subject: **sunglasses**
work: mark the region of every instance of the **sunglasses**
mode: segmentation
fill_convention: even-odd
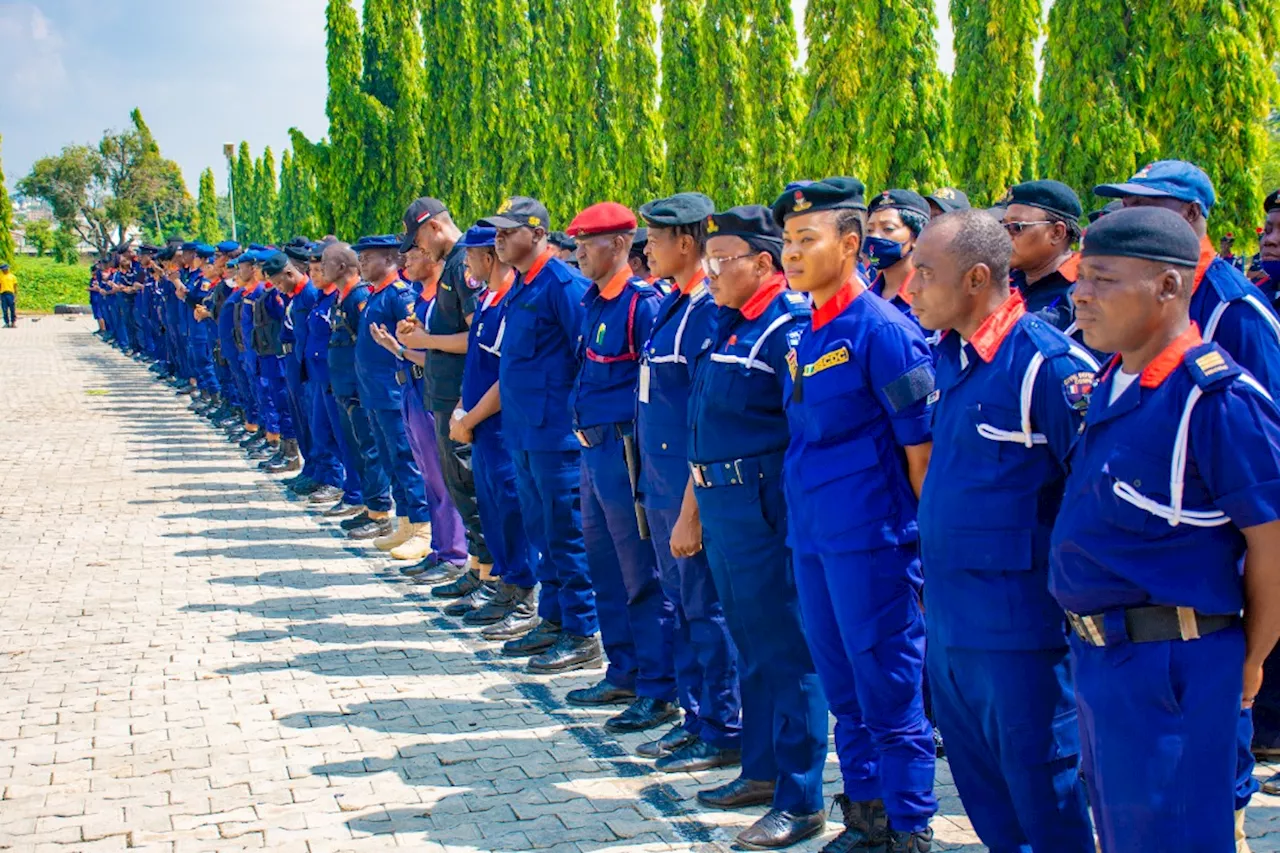
[[[1004,228],[1010,236],[1017,236],[1023,233],[1024,230],[1032,226],[1046,224],[1054,224],[1049,220],[1039,220],[1035,221],[1020,221],[1002,222]]]

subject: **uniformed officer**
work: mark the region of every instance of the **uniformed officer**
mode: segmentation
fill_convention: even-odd
[[[1256,259],[1258,268],[1257,286],[1266,294],[1269,302],[1274,306],[1280,291],[1280,189],[1276,189],[1267,196],[1264,203],[1265,223],[1259,231],[1259,251]]]
[[[648,262],[646,251],[648,239],[648,229],[644,227],[637,227],[628,256],[628,263],[634,275],[650,284],[656,284],[656,278],[652,274]]]
[[[219,319],[220,335],[238,391],[242,409],[242,417],[223,426],[230,441],[239,442],[256,434],[259,430],[258,396],[255,377],[248,373],[246,351],[251,351],[251,337],[245,338],[242,320],[244,295],[255,279],[252,265],[245,260],[252,250],[241,252],[227,264],[235,274],[236,290],[229,296],[224,308],[224,314]],[[229,337],[231,347],[224,346]]]
[[[345,518],[357,515],[364,509],[359,466],[346,442],[342,414],[330,380],[329,357],[330,341],[335,332],[330,320],[337,315],[336,306],[339,295],[337,284],[326,277],[323,255],[332,242],[313,243],[309,256],[309,268],[311,279],[319,288],[317,299],[306,319],[307,330],[303,340],[304,361],[307,378],[312,387],[310,419],[313,451],[320,460],[316,476],[320,487],[308,495],[308,502],[317,505],[336,501],[321,512],[325,518]],[[339,494],[333,498],[334,487]]]
[[[634,424],[641,350],[649,336],[660,294],[653,287],[633,275],[627,259],[637,224],[633,212],[617,202],[600,202],[579,212],[565,232],[575,241],[579,269],[592,283],[583,299],[585,321],[576,338],[577,376],[568,400],[575,434],[581,447],[581,488],[584,538],[608,666],[603,680],[591,687],[568,692],[567,701],[572,705],[594,706],[631,702],[624,712],[605,721],[606,731],[646,731],[678,716],[672,652],[672,606],[663,593],[643,511],[637,515],[635,489],[639,472],[639,456],[635,445]]]
[[[239,249],[239,243],[224,240],[215,246],[215,261],[216,283],[210,302],[210,312],[212,316],[215,372],[220,389],[221,405],[207,413],[206,417],[216,425],[225,418],[231,417],[240,406],[237,386],[228,355],[228,341],[224,339],[224,319],[227,301],[235,291],[237,286],[233,271],[228,265]],[[234,343],[230,351],[234,353]]]
[[[306,320],[320,292],[310,278],[309,271],[310,242],[304,237],[295,237],[281,249],[288,260],[287,273],[278,286],[285,300],[286,312],[281,338],[284,352],[281,362],[284,372],[286,392],[297,453],[302,458],[299,475],[304,482],[295,484],[307,495],[314,493],[305,484],[318,482],[316,471],[320,461],[312,449],[310,427],[311,389],[305,378],[303,352],[305,346]],[[287,469],[288,454],[281,454],[285,458],[267,466],[268,473],[280,473]],[[332,493],[325,497],[324,503],[336,497]],[[334,464],[331,457],[325,464]],[[290,488],[298,495],[297,488]]]
[[[418,246],[426,260],[442,266],[432,300],[418,303],[426,316],[405,321],[401,344],[426,349],[422,393],[433,423],[438,460],[454,513],[461,518],[469,551],[479,567],[492,567],[493,558],[485,542],[478,510],[471,448],[450,439],[449,420],[460,399],[469,331],[483,284],[469,280],[465,271],[465,249],[458,245],[462,234],[444,204],[437,199],[423,196],[411,204],[402,218],[407,233],[400,247],[405,254]],[[438,548],[433,564],[423,567],[423,584],[437,584],[454,579],[461,572],[450,534],[439,541],[450,543],[443,552]],[[495,612],[490,610],[481,620]]]
[[[263,252],[258,266],[265,280],[263,288],[253,303],[252,316],[253,325],[252,342],[257,358],[260,385],[267,403],[264,407],[263,427],[268,445],[251,452],[249,457],[262,460],[258,467],[263,470],[285,464],[284,470],[297,470],[300,466],[286,384],[284,362],[285,356],[283,335],[287,312],[287,297],[275,280],[289,265],[288,258],[276,249]],[[247,303],[253,296],[246,296]]]
[[[581,525],[579,443],[573,434],[568,399],[578,369],[573,349],[585,315],[582,301],[588,283],[548,246],[549,215],[543,203],[527,196],[507,199],[496,214],[478,223],[496,229],[495,248],[499,260],[516,268],[518,276],[509,293],[500,369],[503,433],[514,460],[518,493],[528,536],[542,555],[536,572],[542,586],[538,610],[543,621],[530,633],[503,645],[503,654],[515,656],[531,655],[529,670],[544,673],[597,667],[601,660],[597,616]]]
[[[711,293],[718,306],[714,331],[698,342],[694,382],[690,392],[688,455],[702,542],[739,656],[743,714],[742,776],[725,786],[699,793],[699,801],[712,806],[756,801],[771,792],[772,809],[737,837],[740,844],[756,850],[785,847],[819,833],[825,824],[822,808],[822,771],[827,749],[827,705],[803,635],[787,536],[781,468],[789,434],[782,399],[788,352],[811,314],[803,296],[788,290],[774,253],[753,251],[740,258],[719,255],[709,261]],[[760,210],[736,209],[732,215],[751,221],[757,234],[779,240],[781,230]],[[687,531],[678,527],[672,535],[674,551],[688,554]]]
[[[216,253],[214,247],[198,243],[193,251],[196,261],[189,273],[185,288],[185,302],[192,315],[189,338],[189,349],[198,390],[190,408],[198,412],[219,404],[220,389],[214,364],[214,343],[217,336],[217,328],[208,304],[217,283],[213,278],[218,275],[214,257]]]
[[[892,189],[878,194],[868,205],[867,233],[862,250],[871,277],[870,290],[892,304],[905,315],[911,317],[910,296],[906,287],[912,278],[914,267],[911,255],[917,238],[930,218],[928,202],[918,194],[910,190]]]
[[[328,343],[327,360],[332,390],[339,408],[342,437],[350,453],[346,462],[358,472],[364,509],[356,515],[344,519],[340,524],[351,539],[364,540],[384,536],[392,531],[390,478],[380,461],[369,414],[363,406],[359,386],[355,351],[361,315],[369,298],[371,285],[361,280],[358,257],[350,244],[335,242],[324,250],[322,260],[324,278],[339,290],[333,301],[329,320],[332,330]]]
[[[1079,221],[1083,210],[1077,195],[1068,185],[1052,180],[1037,180],[1014,185],[1003,201],[1003,224],[1013,241],[1012,284],[1023,294],[1028,312],[1040,316],[1055,327],[1069,335],[1073,333],[1074,309],[1071,295],[1077,261],[1073,248],[1080,239]]]
[[[266,288],[259,269],[269,251],[252,243],[250,250],[241,256],[238,267],[245,282],[240,307],[239,321],[244,348],[241,353],[246,377],[256,398],[259,418],[258,429],[239,443],[251,458],[267,458],[275,452],[279,433],[279,414],[267,381],[262,374],[260,352],[264,348],[270,350],[273,346],[270,340],[255,332],[256,327],[255,318],[257,303],[263,298]]]
[[[1094,223],[1085,236],[1075,302],[1086,343],[1095,350],[1116,352],[1095,388],[1052,537],[1049,588],[1068,615],[1087,780],[1103,853],[1138,850],[1232,850],[1237,724],[1242,703],[1251,704],[1261,684],[1263,663],[1280,630],[1280,414],[1266,390],[1217,344],[1205,343],[1188,312],[1202,245],[1194,229],[1170,209],[1146,208],[1120,210]]]
[[[379,461],[389,477],[396,505],[397,525],[391,532],[374,540],[375,547],[383,551],[391,551],[412,539],[429,548],[429,524],[431,520],[420,471],[414,459],[401,413],[402,389],[394,380],[400,365],[397,359],[376,342],[370,330],[376,324],[390,330],[412,313],[415,294],[398,276],[399,240],[395,235],[375,235],[361,238],[353,247],[359,257],[361,277],[371,285],[367,303],[359,314],[355,356],[361,404],[368,414],[378,452]]]
[[[534,569],[538,557],[524,528],[515,481],[515,468],[502,436],[502,403],[499,390],[499,361],[505,329],[506,298],[515,279],[515,269],[499,260],[494,249],[496,229],[473,225],[457,243],[464,249],[467,276],[486,285],[470,326],[460,403],[450,417],[450,437],[456,442],[472,446],[477,502],[486,545],[493,557],[492,573],[497,587],[493,602],[505,606],[506,616],[481,630],[484,639],[506,642],[524,636],[538,625]]]
[[[943,187],[926,196],[931,218],[947,213],[959,210],[970,209],[971,205],[967,196],[963,191],[949,187]]]
[[[644,204],[640,214],[649,225],[646,253],[651,274],[674,285],[659,305],[649,338],[642,349],[636,430],[640,457],[639,493],[645,508],[664,593],[674,606],[673,649],[677,695],[685,713],[682,722],[658,739],[638,746],[639,755],[657,759],[656,769],[683,773],[740,763],[742,746],[741,704],[736,651],[702,542],[697,503],[692,491],[687,452],[689,394],[698,355],[711,335],[717,308],[708,287],[703,259],[715,205],[701,193],[681,193]],[[771,739],[760,731],[753,772],[759,777],[701,797],[710,804],[727,808],[772,801]],[[732,246],[732,255],[764,245],[769,238],[742,233],[723,235],[719,242]]]
[[[873,293],[855,271],[867,215],[860,180],[842,177],[824,180],[778,197],[772,212],[784,229],[782,260],[791,287],[810,296],[814,307],[811,328],[791,337],[783,379],[791,435],[785,463],[789,543],[794,555],[795,581],[809,648],[836,721],[836,746],[845,787],[837,800],[844,814],[845,832],[828,846],[830,853],[879,844],[891,851],[928,851],[932,840],[934,742],[923,704],[924,622],[919,601],[921,582],[915,507],[931,448],[928,399],[934,388],[932,357],[920,327]]]
[[[1027,313],[1024,298],[1008,284],[1011,241],[998,222],[985,211],[969,210],[936,217],[918,239],[914,255],[917,270],[909,286],[916,315],[925,329],[945,332],[935,348],[937,377],[932,419],[933,447],[918,512],[923,561],[929,575],[925,590],[928,661],[934,715],[947,734],[949,766],[974,829],[990,850],[1083,853],[1094,849],[1083,786],[1079,778],[1079,738],[1063,615],[1047,587],[1049,537],[1062,493],[1069,454],[1082,423],[1097,366],[1091,355],[1045,321]]]

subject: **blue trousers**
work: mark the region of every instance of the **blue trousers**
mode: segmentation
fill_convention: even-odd
[[[349,396],[345,395],[337,397],[342,419],[343,437],[352,452],[352,458],[360,479],[363,502],[368,510],[376,512],[388,512],[391,508],[391,489],[390,478],[380,460],[370,413],[361,406],[358,395],[353,393]]]
[[[318,380],[308,380],[304,398],[309,407],[307,415],[309,423],[310,449],[308,460],[312,466],[311,480],[333,487],[342,487],[349,478],[355,494],[344,495],[344,501],[353,496],[355,501],[346,501],[355,507],[362,503],[358,476],[353,472],[347,478],[343,463],[345,448],[341,435],[341,422],[337,404],[328,385]]]
[[[274,356],[259,356],[258,362],[261,380],[270,403],[270,415],[274,418],[269,422],[275,425],[275,429],[266,429],[271,433],[278,433],[282,439],[295,439],[296,435],[284,366],[286,357]]]
[[[499,431],[482,423],[473,436],[472,450],[476,495],[484,538],[493,559],[493,574],[507,583],[526,589],[532,588],[538,583],[533,571],[539,557],[524,528],[516,485],[515,467]]]
[[[672,702],[676,697],[673,651],[673,606],[663,592],[652,545],[640,538],[631,486],[625,460],[622,440],[611,430],[600,445],[582,450],[580,459],[583,532],[603,644],[608,658],[607,680],[616,686],[634,689],[638,696]]]
[[[594,591],[591,583],[581,522],[579,453],[575,451],[513,450],[511,454],[516,473],[516,486],[527,536],[541,555],[535,570],[540,584],[539,615],[548,621],[561,624],[564,631],[577,636],[592,636],[599,630]]]
[[[193,339],[190,346],[193,366],[198,389],[207,393],[217,393],[219,389],[213,358],[213,345],[211,341],[206,339]]]
[[[413,455],[401,411],[397,409],[366,409],[377,448],[378,462],[384,470],[389,479],[397,516],[406,517],[413,523],[429,522],[431,518],[425,495],[422,476]]]
[[[352,506],[364,506],[362,470],[363,466],[359,451],[359,446],[354,437],[354,425],[350,416],[330,385],[325,385],[321,403],[330,428],[335,436],[343,471],[343,479],[341,485],[344,491],[343,501]]]
[[[188,379],[191,375],[188,369],[185,345],[176,318],[169,317],[166,326],[166,335],[168,342],[168,361],[172,369],[179,378]]]
[[[1095,848],[1084,787],[1079,775],[1080,741],[1074,689],[1071,682],[1067,649],[1031,650],[985,650],[948,648],[929,640],[928,669],[937,723],[946,734],[949,765],[958,791],[975,831],[992,853],[1093,853]]]
[[[776,780],[773,806],[793,813],[811,814],[822,809],[822,774],[827,752],[827,703],[802,630],[798,598],[786,538],[786,506],[779,477],[768,477],[751,484],[695,490],[703,528],[704,549],[738,654],[742,702],[742,777],[755,781]]]
[[[666,596],[673,604],[673,649],[677,695],[684,712],[683,728],[719,748],[741,748],[742,733],[737,654],[704,550],[690,558],[675,558],[670,551],[671,535],[679,516],[679,510],[649,507],[647,513],[661,583]]]
[[[1234,805],[1234,809],[1238,811],[1247,807],[1254,793],[1259,792],[1261,785],[1253,774],[1256,763],[1253,753],[1253,744],[1255,737],[1254,717],[1257,709],[1253,708],[1242,708],[1237,723],[1237,762]]]
[[[237,398],[243,412],[246,424],[259,425],[258,400],[255,390],[255,383],[246,371],[244,353],[233,349],[228,358],[228,367],[231,372],[237,391]]]
[[[214,364],[215,373],[223,399],[231,405],[239,405],[238,389],[228,361],[224,358],[219,358],[215,353]]]
[[[287,394],[287,399],[293,433],[298,442],[304,462],[300,473],[315,481],[315,463],[312,458],[310,419],[311,406],[309,399],[310,389],[309,384],[303,381],[301,363],[298,357],[290,353],[282,358]]]
[[[1220,853],[1234,850],[1234,808],[1237,761],[1236,749],[1245,647],[1243,629],[1231,628],[1187,642],[1123,643],[1103,648],[1089,646],[1073,635],[1070,639],[1083,746],[1082,759],[1102,852],[1173,851],[1180,853]]]

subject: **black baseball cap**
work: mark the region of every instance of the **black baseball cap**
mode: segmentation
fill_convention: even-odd
[[[538,199],[522,196],[514,196],[504,201],[494,215],[481,220],[477,223],[482,226],[503,229],[522,227],[546,229],[550,234],[550,216],[545,206]]]
[[[440,200],[430,197],[421,197],[414,201],[406,211],[403,217],[403,222],[405,229],[405,236],[400,246],[400,251],[406,254],[414,245],[417,231],[423,223],[442,213],[447,213],[447,208]]]

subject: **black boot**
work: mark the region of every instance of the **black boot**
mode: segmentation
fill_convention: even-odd
[[[888,842],[885,847],[885,853],[929,853],[932,849],[933,832],[931,828],[913,832],[891,830]]]
[[[462,597],[468,595],[482,584],[478,571],[473,569],[466,572],[451,582],[440,586],[434,587],[431,591],[433,597],[450,599]],[[416,584],[418,579],[414,578]]]
[[[650,697],[639,697],[622,713],[608,719],[605,724],[605,730],[614,733],[623,733],[643,731],[655,728],[678,717],[680,709],[673,702],[655,699]]]
[[[845,829],[822,849],[821,853],[850,853],[885,843],[889,835],[888,820],[883,801],[879,799],[868,801],[851,801],[844,793],[835,795],[833,807],[838,806],[841,810]]]
[[[546,620],[542,620],[535,628],[523,636],[505,642],[501,649],[502,655],[512,657],[525,657],[538,654],[552,647],[562,631],[561,624]]]
[[[444,615],[455,617],[464,616],[488,603],[497,592],[492,582],[482,581],[481,585],[468,594],[452,602],[443,608]]]
[[[538,626],[539,622],[535,589],[515,587],[513,605],[505,617],[500,621],[483,629],[480,634],[484,639],[492,641],[508,641],[523,637]]]
[[[533,673],[544,674],[552,674],[601,666],[602,660],[602,652],[598,636],[581,636],[562,632],[554,645],[546,651],[531,658],[528,664],[528,670]]]
[[[464,615],[463,620],[465,624],[486,626],[494,624],[502,620],[510,611],[514,604],[514,592],[517,588],[510,584],[506,584],[500,581],[495,582],[495,592],[489,600],[479,607],[472,610]]]
[[[297,439],[282,439],[281,448],[278,460],[274,458],[262,468],[268,473],[273,474],[299,470],[301,466],[301,462]]]
[[[273,441],[264,438],[263,443],[259,446],[250,450],[248,454],[249,459],[265,460],[269,459],[277,453],[280,449],[280,443],[279,438]]]

